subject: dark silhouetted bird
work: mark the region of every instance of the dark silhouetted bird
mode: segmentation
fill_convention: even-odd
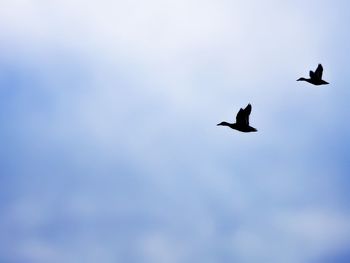
[[[315,72],[311,71],[309,73],[310,78],[308,79],[304,78],[300,78],[296,81],[305,81],[315,85],[322,85],[329,84],[329,83],[323,80],[322,81],[323,68],[321,64],[318,64],[318,66]]]
[[[246,108],[243,111],[242,107],[237,114],[236,117],[236,123],[232,123],[222,122],[216,125],[219,126],[227,126],[233,129],[243,132],[255,132],[258,130],[250,126],[249,125],[249,116],[251,112],[252,106],[251,108],[251,104],[248,104]]]

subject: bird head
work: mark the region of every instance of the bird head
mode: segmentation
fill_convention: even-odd
[[[222,122],[216,125],[219,126],[228,126],[228,123],[223,121],[224,122]]]

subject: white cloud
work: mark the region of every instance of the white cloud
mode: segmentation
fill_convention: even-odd
[[[23,257],[49,261],[59,254],[63,262],[71,262],[68,254],[73,253],[76,259],[82,251],[91,263],[104,253],[105,262],[131,254],[133,241],[138,241],[140,257],[151,262],[201,262],[203,252],[208,260],[221,258],[216,254],[225,254],[227,260],[238,259],[242,262],[261,262],[261,257],[270,262],[282,262],[283,255],[289,255],[296,262],[305,262],[305,258],[316,255],[348,237],[347,215],[330,215],[325,208],[337,200],[336,185],[330,177],[333,166],[324,158],[318,167],[312,156],[317,150],[314,129],[327,126],[327,117],[334,115],[334,105],[328,101],[330,90],[312,90],[296,84],[295,79],[319,62],[327,48],[326,39],[333,27],[334,8],[327,13],[328,3],[320,5],[316,15],[308,12],[313,3],[265,1],[200,1],[196,0],[104,1],[1,1],[0,6],[0,39],[7,53],[7,61],[26,64],[19,71],[29,68],[40,85],[23,85],[54,96],[53,111],[43,113],[28,106],[23,108],[17,128],[27,133],[24,157],[31,157],[21,163],[20,173],[39,181],[45,177],[46,181],[38,186],[28,179],[28,188],[47,187],[40,197],[29,201],[13,200],[13,228],[20,226],[27,230],[21,249]],[[69,204],[61,207],[63,220],[79,222],[84,225],[71,235],[72,239],[63,244],[54,242],[49,238],[38,239],[41,228],[47,224],[56,224],[52,217],[57,214],[51,206],[63,194]],[[221,120],[234,118],[234,111],[248,102],[253,102],[252,120],[260,132],[249,137],[218,128],[214,125]],[[111,230],[121,226],[106,221],[124,216],[131,221],[140,216],[141,226],[132,222],[124,225],[126,233],[118,235]],[[56,155],[67,157],[69,166],[52,173],[48,156],[55,159]],[[148,217],[160,224],[135,237],[130,232],[139,230]],[[138,175],[120,170],[117,161],[122,162]],[[27,92],[19,103],[35,104]],[[328,201],[316,212],[308,206]],[[285,202],[299,207],[284,212]],[[121,248],[115,250],[107,239]],[[325,188],[330,196],[321,197]],[[25,198],[28,193],[24,191],[18,194]],[[308,105],[323,105],[320,109]],[[105,226],[111,231],[103,234]]]

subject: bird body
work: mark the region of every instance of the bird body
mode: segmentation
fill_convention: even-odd
[[[251,104],[248,104],[246,108],[244,109],[241,108],[237,114],[236,119],[236,123],[229,123],[224,121],[216,125],[219,126],[226,126],[239,131],[247,133],[250,132],[255,132],[258,130],[249,125],[249,116],[251,112],[252,106],[251,108]]]
[[[318,66],[315,72],[311,71],[309,73],[310,78],[309,79],[303,78],[304,77],[298,79],[297,81],[305,81],[314,85],[320,86],[318,85],[323,85],[330,84],[322,79],[323,72],[323,68],[321,64],[318,64]]]

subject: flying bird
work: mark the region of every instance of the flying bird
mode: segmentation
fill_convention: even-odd
[[[329,83],[323,80],[322,81],[323,68],[321,64],[318,64],[318,66],[315,72],[311,71],[309,73],[310,78],[309,79],[303,78],[304,77],[298,79],[297,81],[305,81],[310,83],[314,85],[322,85],[329,84]]]
[[[251,106],[249,103],[245,109],[240,108],[240,109],[236,116],[236,123],[232,123],[222,122],[216,125],[219,126],[227,126],[233,129],[243,132],[255,132],[258,130],[250,126],[249,125],[249,116],[251,112],[252,107]]]

